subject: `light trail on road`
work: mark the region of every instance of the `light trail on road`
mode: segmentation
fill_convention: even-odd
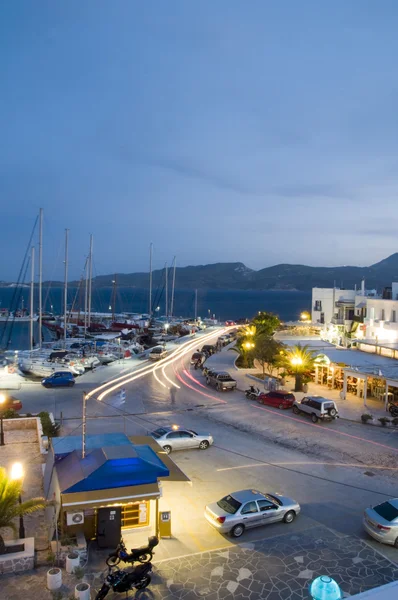
[[[167,380],[174,386],[180,389],[180,385],[176,384],[165,374],[164,369],[192,350],[198,343],[198,339],[193,340],[191,339],[183,344],[172,352],[170,356],[164,358],[154,364],[150,364],[135,370],[132,374],[128,374],[112,379],[87,393],[87,399],[94,397],[99,401],[103,400],[107,396],[111,393],[123,388],[125,385],[152,373],[157,381],[164,387],[167,388],[166,384],[159,379],[156,372],[161,369]],[[216,335],[222,334],[227,329],[225,328],[206,334],[200,338],[200,343],[207,341]],[[98,392],[102,392],[98,396]]]

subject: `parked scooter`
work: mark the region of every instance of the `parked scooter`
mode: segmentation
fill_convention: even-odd
[[[398,417],[398,405],[390,403],[388,407],[388,409],[392,417]]]
[[[258,400],[258,398],[261,393],[260,389],[253,386],[250,386],[250,388],[246,390],[245,391],[245,395],[248,400]]]
[[[111,589],[117,593],[126,593],[133,589],[144,589],[151,583],[152,564],[148,561],[147,563],[138,565],[130,570],[129,571],[116,568],[113,570],[109,569],[108,575],[107,575],[101,588],[95,596],[95,600],[103,600]]]
[[[153,548],[158,545],[159,539],[155,536],[148,537],[148,545],[136,549],[132,549],[129,554],[122,538],[115,551],[108,556],[105,563],[109,566],[116,566],[120,561],[133,563],[135,562],[146,563],[152,560],[154,552],[153,553]]]

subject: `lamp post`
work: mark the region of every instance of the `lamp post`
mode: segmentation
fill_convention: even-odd
[[[3,420],[3,408],[2,408],[6,400],[6,398],[4,394],[0,394],[0,446],[4,446],[5,444],[4,439]]]
[[[22,481],[24,476],[24,472],[22,464],[17,462],[12,465],[11,472],[11,479],[16,481],[20,481],[22,487]],[[24,525],[23,516],[24,515],[20,514],[19,519],[19,538],[24,540],[25,536],[25,530]],[[21,489],[20,487],[19,498],[19,505],[21,506],[22,502],[21,493]]]

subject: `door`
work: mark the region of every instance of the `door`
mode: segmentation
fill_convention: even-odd
[[[280,400],[278,397],[276,393],[272,392],[271,391],[268,397],[268,402],[271,406],[275,407],[279,406],[280,402]]]
[[[166,443],[171,446],[173,450],[177,450],[181,448],[180,432],[178,431],[173,431],[168,434],[166,438]]]
[[[97,512],[97,543],[99,548],[110,548],[115,549],[117,546],[121,538],[121,507],[107,507],[105,508],[99,508]]]
[[[195,436],[190,432],[186,431],[179,431],[180,440],[179,438],[180,448],[182,449],[198,447],[199,443]]]
[[[241,512],[242,521],[246,528],[250,528],[260,526],[262,523],[262,516],[259,510],[255,501],[252,501],[247,503],[242,507]]]
[[[51,382],[53,386],[58,386],[63,383],[62,382],[59,374],[57,373],[55,373],[52,377],[52,382]]]
[[[265,500],[259,500],[257,503],[262,517],[261,521],[263,525],[270,523],[281,520],[280,510],[276,505],[269,501],[264,499]]]

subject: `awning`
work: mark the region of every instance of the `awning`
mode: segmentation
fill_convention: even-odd
[[[361,302],[354,308],[361,309],[366,308],[366,302]]]
[[[169,471],[169,475],[161,476],[160,475],[159,480],[178,482],[183,482],[192,483],[189,478],[174,462],[164,451],[158,443],[151,436],[129,436],[130,441],[135,445],[145,445],[154,450]]]

